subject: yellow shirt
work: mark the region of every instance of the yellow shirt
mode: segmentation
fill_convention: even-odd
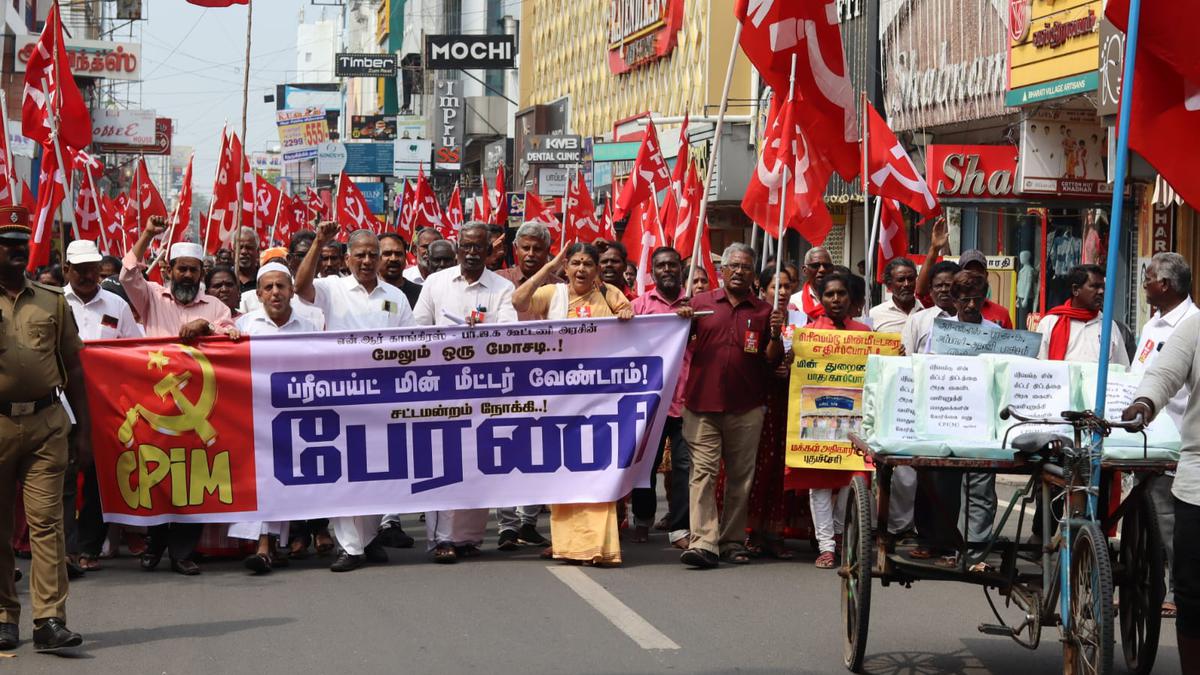
[[[616,316],[622,309],[631,307],[629,301],[620,290],[608,284],[604,284],[605,294],[596,289],[591,290],[587,295],[577,296],[568,284],[548,284],[537,289],[532,296],[528,314],[543,318],[555,318],[548,315],[556,289],[561,286],[567,286],[568,298],[568,309],[567,318],[600,318]],[[581,317],[580,310],[583,306],[587,308]]]
[[[20,293],[15,298],[0,290],[0,402],[25,402],[44,398],[65,384],[59,363],[60,358],[76,354],[83,348],[72,313],[59,289],[27,281]]]

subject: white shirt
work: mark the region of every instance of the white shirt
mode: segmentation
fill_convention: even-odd
[[[485,268],[477,281],[469,282],[462,274],[459,265],[431,274],[425,281],[414,313],[417,325],[457,325],[454,320],[446,316],[447,313],[464,322],[472,311],[483,310],[485,323],[498,323],[515,322],[519,319],[512,303],[513,285],[510,281]]]
[[[293,311],[287,321],[281,327],[268,317],[264,310],[260,308],[240,316],[236,321],[237,328],[243,335],[265,335],[287,333],[306,333],[319,332],[320,328],[310,320]]]
[[[1071,334],[1064,361],[1098,363],[1099,358],[1102,314],[1098,313],[1095,318],[1087,322],[1071,320]],[[1128,356],[1120,330],[1114,323],[1111,330],[1110,341],[1110,364],[1129,366]],[[1046,315],[1039,323],[1036,331],[1043,335],[1039,354],[1039,359],[1047,359],[1051,332],[1060,317],[1053,315]]]
[[[870,309],[869,316],[876,332],[897,333],[902,331],[909,317],[919,312],[924,308],[920,301],[914,299],[914,304],[911,312],[905,312],[895,304],[894,298],[889,298],[888,300]]]
[[[376,288],[369,293],[353,276],[343,277],[327,277],[314,280],[315,299],[313,304],[323,312],[327,331],[392,328],[415,325],[411,308],[403,293],[396,287],[378,278]]]
[[[1134,359],[1130,366],[1130,372],[1141,373],[1147,370],[1165,346],[1167,340],[1183,320],[1200,313],[1199,309],[1190,297],[1165,315],[1155,312],[1146,324],[1139,339]],[[1182,420],[1190,394],[1190,386],[1185,383],[1181,388],[1168,402],[1165,409],[1175,423],[1177,428],[1182,429]]]
[[[425,280],[421,274],[419,267],[416,265],[405,267],[402,273],[403,278],[407,279],[410,281],[422,286]]]
[[[911,355],[926,352],[934,323],[937,318],[943,318],[953,316],[935,305],[932,307],[921,310],[909,316],[901,333],[902,344],[906,354]]]
[[[319,330],[323,330],[325,325],[324,313],[316,306],[303,301],[298,295],[294,295],[290,303],[294,312],[317,326]],[[238,311],[244,315],[263,308],[262,302],[258,298],[256,288],[242,293],[240,305]]]
[[[144,333],[141,327],[136,323],[130,306],[116,294],[102,288],[98,289],[95,296],[85,303],[76,293],[71,285],[67,284],[63,289],[65,298],[72,310],[81,340],[93,340],[143,337]]]

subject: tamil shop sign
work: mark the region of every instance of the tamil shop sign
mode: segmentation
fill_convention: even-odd
[[[682,24],[684,0],[610,0],[609,47],[609,68],[615,74],[621,74],[669,55],[674,49],[678,32]]]
[[[1009,30],[1009,78],[1006,102],[1011,107],[1097,91],[1100,38],[1099,25],[1103,10],[1103,0],[1073,1],[1053,0],[1025,0],[1026,10],[1010,9],[1010,15],[1024,16],[1021,12],[1027,12],[1029,27]],[[1011,0],[1013,5],[1020,4],[1020,0]]]
[[[884,65],[884,100],[889,122],[897,130],[922,128],[1003,115],[1006,111],[1003,98],[1006,87],[1007,62],[1005,17],[992,0],[963,0],[955,5],[954,11],[948,11],[946,3],[935,0],[912,0],[904,11],[885,11],[881,19],[881,36]]]
[[[926,153],[927,179],[932,189],[941,197],[968,199],[997,199],[1013,197],[1017,172],[1018,148],[1012,145],[929,145]]]
[[[74,39],[66,39],[64,44],[72,74],[77,77],[135,81],[141,81],[141,45],[136,43],[120,43],[96,40]],[[15,39],[15,58],[13,71],[18,72],[25,72],[39,35],[18,35]]]

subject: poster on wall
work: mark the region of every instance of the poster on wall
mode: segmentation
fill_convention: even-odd
[[[1112,187],[1107,181],[1109,150],[1108,129],[1100,124],[1094,112],[1089,110],[1060,110],[1042,112],[1023,121],[1022,127],[1017,189],[1024,194],[1044,194],[1061,196],[1100,197],[1111,195]]]

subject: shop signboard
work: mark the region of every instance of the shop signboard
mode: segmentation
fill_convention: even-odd
[[[93,111],[92,119],[93,133],[93,141],[102,145],[111,144],[127,146],[147,146],[155,143],[155,110],[105,109]]]
[[[1096,92],[1099,82],[1100,22],[1103,12],[1103,0],[1028,0],[1028,28],[1022,28],[1023,23],[1013,27],[1009,36],[1009,67],[1006,103],[1011,106],[1019,106],[1063,97]],[[1021,0],[1010,0],[1015,4]]]
[[[684,0],[610,0],[608,62],[611,72],[619,75],[668,56],[675,48],[685,9]]]
[[[563,168],[547,167],[541,167],[538,171],[538,194],[542,196],[549,196],[560,197],[566,195],[569,179],[571,174],[571,170]]]
[[[318,107],[307,108],[290,110],[280,110],[276,112],[276,120],[284,162],[292,162],[316,157],[318,146],[329,140],[325,109]]]
[[[172,147],[172,121],[168,118],[153,117],[153,111],[148,111],[152,120],[152,131],[148,134],[144,133],[145,121],[139,119],[137,132],[130,132],[127,126],[124,131],[108,128],[120,122],[120,116],[116,119],[110,118],[103,124],[106,128],[101,129],[100,116],[93,120],[94,127],[92,151],[98,153],[154,155],[170,155]],[[131,133],[136,133],[136,139],[128,135]],[[140,113],[145,111],[118,111]],[[102,140],[105,136],[110,140]]]
[[[351,53],[337,53],[335,59],[335,77],[367,77],[371,78],[384,77],[395,77],[397,72],[398,58],[395,54]]]
[[[383,214],[386,210],[386,185],[381,182],[368,182],[352,181],[362,194],[367,203],[370,212],[374,214]]]
[[[333,141],[320,144],[316,155],[317,173],[323,175],[334,175],[342,172],[346,164],[348,154],[344,143]]]
[[[941,198],[976,200],[1013,198],[1017,171],[1019,147],[1011,145],[929,145],[926,152],[927,180],[934,192]]]
[[[582,162],[583,156],[583,145],[580,135],[535,135],[530,137],[524,160],[530,164],[578,164]]]
[[[350,138],[354,140],[373,140],[388,141],[397,139],[397,117],[384,115],[351,115]]]
[[[1021,149],[1018,165],[1017,192],[1028,195],[1050,195],[1099,198],[1111,195],[1112,185],[1107,182],[1108,129],[1101,125],[1092,110],[1041,111],[1037,116],[1028,118],[1022,122]]]
[[[1105,19],[1101,23],[1099,78],[1097,111],[1100,116],[1117,116],[1123,75],[1126,43],[1125,34]]]
[[[884,67],[884,102],[889,124],[896,130],[916,129],[1004,115],[1007,111],[1004,101],[1007,70],[1007,20],[1004,3],[993,0],[960,0],[954,3],[954,11],[947,11],[947,4],[939,0],[913,0],[903,3],[886,3],[880,18],[881,53]]]
[[[417,177],[421,169],[429,166],[432,152],[432,141],[416,139],[400,140],[394,143],[393,170],[393,175],[398,178],[413,178]]]
[[[464,101],[460,81],[449,79],[436,79],[435,84],[435,104],[434,167],[441,170],[460,171],[464,130]]]
[[[67,38],[64,43],[71,72],[75,77],[88,78],[100,78],[112,80],[138,81],[142,80],[141,65],[141,45],[137,43],[124,43],[94,40]],[[24,73],[40,35],[17,35],[15,39],[15,56],[13,67],[14,72]]]
[[[351,176],[391,176],[394,172],[394,142],[369,141],[344,144],[346,152],[345,165],[341,172]]]
[[[1159,253],[1174,252],[1174,235],[1173,206],[1168,205],[1154,204],[1152,215],[1151,246],[1151,257]]]
[[[427,35],[425,39],[425,69],[430,70],[484,69],[510,69],[514,67],[516,52],[515,35]]]
[[[424,117],[403,115],[396,118],[396,125],[397,137],[400,139],[422,139],[427,138],[427,121]]]

